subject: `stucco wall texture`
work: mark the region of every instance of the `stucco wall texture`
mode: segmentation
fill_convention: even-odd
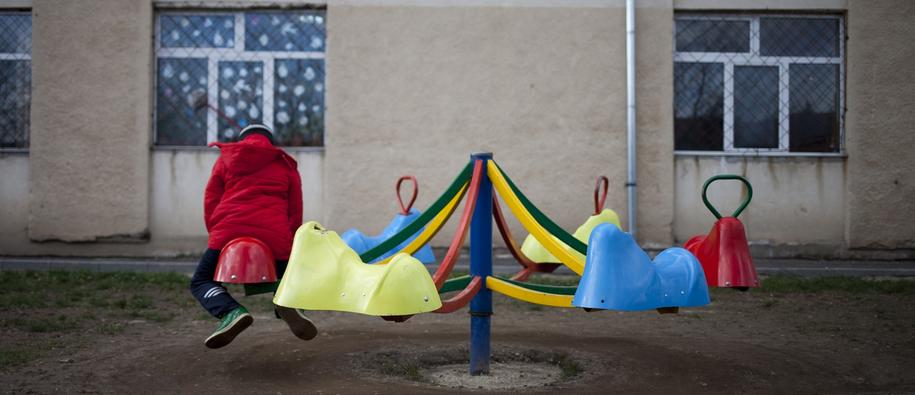
[[[765,0],[640,0],[637,15],[639,238],[643,245],[662,248],[708,230],[713,220],[699,200],[701,184],[710,175],[722,172],[745,174],[755,182],[755,199],[743,216],[752,243],[777,246],[776,253],[798,244],[827,245],[825,257],[846,247],[915,251],[915,176],[915,157],[910,151],[915,134],[915,78],[907,71],[915,56],[915,3],[902,0]],[[415,174],[422,185],[416,207],[425,208],[445,187],[474,151],[488,150],[536,204],[567,229],[575,229],[591,212],[594,177],[603,174],[611,178],[607,207],[617,210],[626,224],[625,14],[622,1],[577,0],[559,3],[513,0],[496,4],[440,0],[427,3],[374,0],[329,1],[328,6],[326,150],[294,152],[302,175],[306,219],[318,219],[336,231],[356,227],[372,234],[380,230],[396,211],[392,185],[400,174]],[[0,0],[0,6],[33,7],[33,72],[31,145],[29,153],[0,153],[0,255],[170,255],[199,253],[206,236],[201,217],[203,188],[216,155],[215,151],[151,149],[153,1],[147,0]],[[848,8],[846,158],[673,157],[673,85],[672,38],[674,10],[842,10]],[[711,189],[712,199],[728,212],[740,197],[741,189],[725,182]],[[453,221],[432,243],[441,247],[449,243],[454,227]],[[527,233],[510,218],[516,238]]]
[[[816,245],[818,249],[841,247],[844,236],[845,212],[845,164],[843,158],[776,157],[707,157],[686,156],[675,159],[676,181],[674,234],[677,242],[684,242],[694,235],[708,233],[716,219],[702,203],[701,194],[703,183],[713,175],[729,173],[745,176],[752,183],[754,192],[750,205],[738,218],[745,224],[748,239],[754,243],[774,247],[783,247],[787,244],[800,245]],[[709,187],[708,198],[722,215],[730,215],[747,194],[740,181],[717,181]]]
[[[328,7],[328,90],[326,152],[325,218],[329,227],[341,230],[354,226],[369,231],[380,231],[396,210],[391,186],[400,174],[415,174],[422,188],[416,207],[425,207],[446,187],[474,151],[489,151],[534,203],[563,226],[573,230],[591,214],[594,178],[603,174],[611,179],[607,206],[626,216],[625,15],[623,8],[379,7]],[[671,117],[671,45],[672,7],[639,8],[639,77],[647,81],[639,89],[640,153],[641,240],[652,243],[667,243],[671,240],[672,200]],[[453,230],[449,225],[436,239],[437,246],[447,244]],[[512,230],[520,235],[526,234],[517,225]]]
[[[206,246],[207,234],[203,220],[203,197],[205,185],[219,151],[214,148],[203,150],[155,150],[151,155],[149,212],[150,220],[150,237],[146,243],[116,243],[106,242],[84,243],[68,243],[52,241],[38,243],[30,241],[27,235],[29,198],[28,183],[28,155],[20,153],[10,154],[0,153],[0,169],[5,170],[0,180],[0,219],[0,255],[74,255],[81,256],[104,255],[131,256],[171,256],[200,254]],[[323,153],[319,151],[298,151],[288,152],[296,159],[303,184],[303,217],[307,219],[319,218],[321,213],[321,194]]]
[[[101,238],[144,238],[148,231],[150,96],[151,82],[150,44],[152,11],[148,0],[96,0],[70,1],[36,0],[33,4],[32,92],[29,167],[30,172],[29,235],[32,240],[92,241]]]
[[[889,0],[873,1],[855,0],[849,2],[847,73],[847,99],[846,144],[848,148],[848,220],[846,225],[848,246],[860,248],[915,248],[915,226],[911,223],[915,216],[915,155],[912,150],[915,143],[915,78],[911,72],[915,49],[915,2],[904,0]]]

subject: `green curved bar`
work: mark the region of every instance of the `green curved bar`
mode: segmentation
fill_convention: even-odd
[[[502,169],[496,162],[496,166],[505,178],[513,192],[517,195],[522,204],[531,214],[539,224],[545,228],[549,232],[564,243],[583,255],[587,255],[587,245],[579,240],[559,226],[539,210],[517,187],[506,173]]]
[[[360,255],[363,262],[370,262],[382,255],[395,248],[418,232],[442,210],[454,196],[458,194],[463,186],[470,178],[472,171],[473,163],[469,162],[444,193],[423,212],[419,217],[397,233],[373,248]]]
[[[492,276],[501,280],[527,289],[554,295],[574,295],[577,290],[577,286],[560,286],[536,284],[522,282],[511,280],[512,279],[496,276]]]
[[[748,205],[752,199],[753,191],[752,186],[748,180],[740,175],[730,174],[719,174],[721,175],[716,175],[710,178],[704,183],[702,193],[702,199],[704,204],[717,219],[722,219],[721,215],[708,200],[707,195],[707,189],[714,181],[721,180],[738,180],[744,183],[748,192],[746,197],[730,217],[737,217]]]
[[[444,293],[458,291],[465,289],[472,280],[472,276],[468,275],[447,279],[439,290],[439,294]]]

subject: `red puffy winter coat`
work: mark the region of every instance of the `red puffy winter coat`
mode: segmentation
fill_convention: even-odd
[[[302,222],[302,203],[301,182],[295,160],[283,151],[273,146],[265,136],[253,134],[236,143],[212,143],[221,149],[221,155],[213,167],[212,174],[206,187],[204,203],[205,221],[209,233],[208,248],[221,249],[230,241],[238,237],[249,236],[261,240],[269,245],[276,259],[281,260],[289,259],[294,233]]]

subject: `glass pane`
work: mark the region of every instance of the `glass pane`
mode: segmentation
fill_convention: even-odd
[[[0,14],[0,53],[17,54],[31,54],[31,38],[32,26],[31,15],[27,13],[17,13],[13,14]]]
[[[206,145],[207,97],[207,60],[199,58],[159,58],[158,63],[156,117],[157,145]]]
[[[325,36],[324,11],[303,11],[299,12],[269,13],[245,13],[245,49],[251,51],[323,51]]]
[[[761,66],[734,66],[734,148],[779,148],[778,113],[779,67]]]
[[[274,120],[277,140],[279,145],[294,146],[319,146],[323,144],[324,111],[324,60],[308,60],[276,59],[275,64],[275,89],[274,100],[275,112]]]
[[[723,149],[723,65],[718,63],[690,63],[676,62],[675,70],[675,150],[710,150],[719,151]]]
[[[165,14],[159,16],[160,26],[160,47],[203,48],[232,48],[234,44],[234,29],[235,19],[233,15],[193,15]]]
[[[839,84],[838,74],[839,70],[838,65],[820,64],[792,64],[789,69],[790,77],[790,112],[789,131],[790,151],[807,152],[839,152],[838,88]]]
[[[28,148],[28,135],[30,123],[30,104],[31,62],[27,60],[1,60],[0,65],[0,148]]]
[[[219,97],[218,101],[220,111],[218,124],[219,136],[219,141],[231,141],[236,138],[240,129],[253,123],[262,123],[263,95],[263,63],[258,61],[223,61],[218,63],[219,73]]]
[[[750,25],[749,21],[733,20],[687,19],[676,19],[676,51],[689,52],[748,52],[750,43],[749,33]]]
[[[838,42],[839,20],[834,18],[760,18],[760,53],[764,56],[799,56],[822,57],[838,57],[839,40]]]

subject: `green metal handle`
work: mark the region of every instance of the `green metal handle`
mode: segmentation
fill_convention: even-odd
[[[747,179],[741,176],[732,174],[719,174],[721,175],[716,175],[710,178],[704,183],[702,193],[702,200],[705,205],[717,219],[722,219],[721,215],[708,200],[707,195],[707,189],[714,181],[723,180],[740,180],[746,187],[748,192],[746,197],[730,217],[737,217],[745,209],[752,199],[753,191],[751,184]]]

